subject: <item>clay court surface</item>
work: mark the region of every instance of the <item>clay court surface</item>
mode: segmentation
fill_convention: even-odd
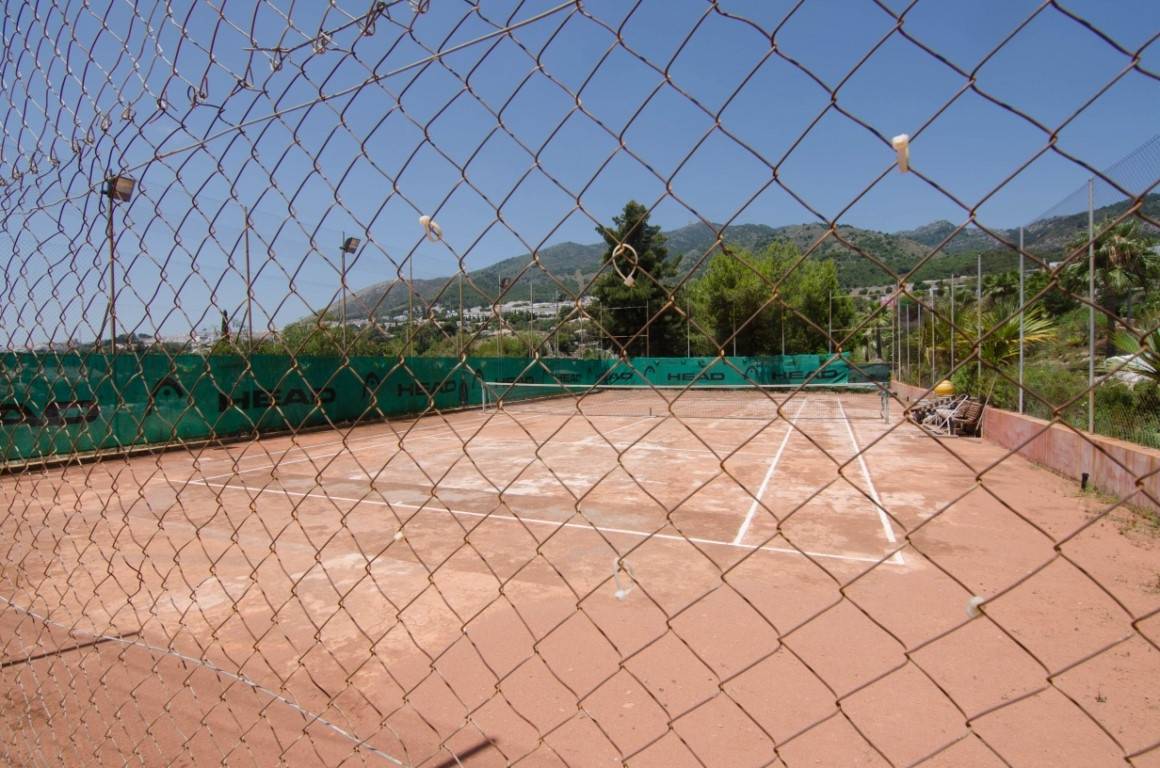
[[[1160,766],[1160,614],[1156,528],[1128,509],[1101,516],[1107,502],[982,440],[935,440],[894,413],[883,423],[876,393],[810,392],[789,397],[773,415],[739,403],[658,412],[622,393],[604,393],[574,413],[530,401],[489,413],[476,410],[30,473],[1,479],[0,643],[4,765],[457,765],[462,765],[803,766]],[[967,616],[971,596],[987,598],[980,615]]]

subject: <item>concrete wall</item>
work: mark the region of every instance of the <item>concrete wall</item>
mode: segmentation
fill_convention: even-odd
[[[1078,481],[1083,472],[1089,473],[1089,483],[1097,489],[1137,506],[1160,511],[1160,451],[1117,439],[1077,432],[1067,427],[1040,419],[988,406],[982,419],[982,437],[988,441],[1018,453],[1031,461]],[[892,388],[903,403],[909,405],[922,399],[925,389],[893,381]]]

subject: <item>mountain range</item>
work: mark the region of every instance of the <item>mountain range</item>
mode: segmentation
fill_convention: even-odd
[[[942,248],[915,273],[914,280],[939,279],[975,271],[976,254],[984,254],[987,272],[1015,269],[1018,256],[1002,241],[1018,243],[1018,229],[994,230],[995,237],[973,225],[956,232],[957,227],[949,221],[937,221],[914,229],[887,233],[842,224],[811,253],[811,258],[836,260],[841,285],[847,290],[894,283],[894,278],[859,251],[872,256],[900,275],[910,270],[940,244]],[[463,282],[464,307],[490,304],[496,299],[502,278],[514,278],[503,301],[554,301],[563,293],[580,291],[599,270],[606,248],[603,243],[581,244],[566,241],[540,250],[538,268],[525,253],[470,272]],[[776,241],[789,241],[804,251],[828,232],[822,224],[800,224],[776,227],[759,224],[736,224],[724,228],[723,238],[728,247],[757,251]],[[1068,243],[1087,228],[1087,211],[1038,221],[1024,229],[1025,250],[1045,259],[1059,259]],[[705,257],[723,227],[699,222],[665,232],[670,258],[680,258],[681,274],[702,271],[713,254]],[[378,283],[356,291],[350,299],[348,311],[352,318],[395,315],[406,310],[408,299],[406,285],[396,280]],[[414,280],[415,300],[421,307],[430,304],[457,306],[460,294],[456,276]],[[1154,220],[1160,218],[1160,193],[1146,197],[1142,211]],[[1124,212],[1126,202],[1098,208],[1094,213],[1097,222]],[[1158,230],[1145,221],[1143,226],[1156,235]]]

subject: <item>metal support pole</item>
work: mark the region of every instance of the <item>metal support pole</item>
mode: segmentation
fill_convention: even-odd
[[[832,355],[833,349],[832,316],[832,291],[828,295],[828,317],[827,336],[828,352]]]
[[[688,296],[686,298],[686,310],[687,342],[687,347],[686,356],[691,358],[691,302]]]
[[[931,313],[931,324],[932,328],[931,337],[931,350],[930,354],[931,376],[931,386],[936,386],[936,363],[937,359],[936,354],[936,334],[937,330],[936,323],[936,300],[933,282],[929,289],[929,294],[932,308]]]
[[[253,350],[253,297],[251,263],[249,239],[250,219],[248,207],[244,207],[244,250],[246,281],[246,307],[248,346],[248,350],[251,354]]]
[[[457,328],[457,353],[462,357],[463,351],[462,337],[463,327],[463,273],[461,264],[458,283],[458,303],[459,301]]]
[[[731,307],[732,337],[732,356],[737,357],[736,321],[735,314],[735,307]]]
[[[982,334],[981,302],[982,298],[982,274],[981,270],[982,262],[982,256],[980,252],[977,256],[976,304],[976,337],[975,352],[977,359],[977,382],[981,382],[982,370],[982,358],[981,354]]]
[[[897,296],[896,294],[891,298],[890,311],[891,332],[890,337],[890,364],[892,375],[897,376],[897,327],[898,323],[897,304]]]
[[[894,303],[894,320],[896,329],[893,352],[895,360],[895,379],[901,377],[901,354],[902,334],[901,311],[900,296],[896,292]]]
[[[347,273],[346,258],[347,253],[345,246],[340,249],[341,270],[340,279],[341,301],[340,299],[342,331],[341,338],[344,357],[349,354],[347,331],[347,313],[346,288],[347,282],[346,277]],[[342,239],[344,244],[346,240],[345,232]]]
[[[1095,382],[1095,267],[1094,244],[1094,177],[1088,181],[1088,235],[1089,239],[1088,248],[1089,288],[1089,368],[1088,409],[1088,432],[1094,432]]]
[[[407,346],[406,344],[407,356],[413,356],[413,343],[414,339],[413,316],[413,296],[414,292],[413,277],[413,253],[408,256],[408,284],[407,288],[408,298]]]
[[[110,328],[110,350],[113,355],[117,353],[116,294],[116,283],[115,268],[116,260],[115,253],[114,220],[113,216],[114,202],[112,195],[108,195],[107,235],[109,251],[109,307],[108,311]]]
[[[956,338],[955,317],[955,276],[952,274],[950,278],[950,342],[949,346],[950,352],[950,370],[953,372],[955,365],[956,352],[955,347]]]
[[[781,334],[781,355],[784,357],[786,353],[785,346],[785,335],[784,312],[784,304],[779,303],[779,322]]]
[[[905,351],[904,357],[905,359],[905,368],[906,380],[910,380],[911,364],[910,360],[911,340],[911,333],[910,310],[908,304],[906,315]]]
[[[1021,415],[1024,411],[1024,372],[1025,350],[1025,278],[1024,255],[1024,230],[1020,226],[1019,233],[1019,347],[1018,372],[1018,411]]]
[[[922,306],[920,302],[917,305],[917,315],[919,336],[917,342],[916,356],[919,358],[920,366],[922,358],[924,336],[922,312]]]

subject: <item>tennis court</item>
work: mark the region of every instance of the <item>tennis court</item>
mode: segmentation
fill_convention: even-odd
[[[901,418],[900,407],[884,422],[878,391],[853,387],[797,392],[616,390],[519,399],[476,409],[3,478],[5,573],[7,639],[0,681],[9,703],[7,761],[16,766],[43,741],[68,762],[197,765],[226,758],[232,764],[503,765],[666,765],[911,764],[936,755],[930,765],[1113,764],[1148,737],[1155,664],[1134,633],[1130,614],[1156,602],[1148,587],[1155,547],[1118,529],[1114,516],[1085,528],[1096,501],[1077,496],[1069,483],[979,440],[935,441]],[[1111,700],[1098,725],[1070,708],[1065,697],[1096,694]],[[1101,671],[1071,666],[1113,646]],[[968,599],[986,595],[985,621],[968,617]],[[1074,561],[1112,587],[1106,593],[1088,585]]]

